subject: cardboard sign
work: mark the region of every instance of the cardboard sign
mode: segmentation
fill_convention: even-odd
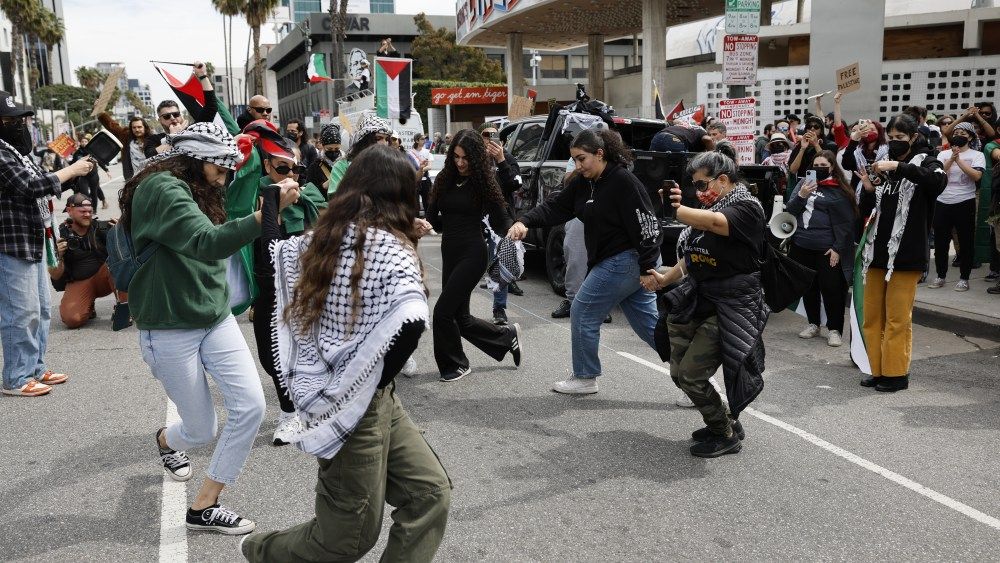
[[[836,71],[836,81],[838,90],[842,93],[848,93],[861,89],[859,62],[842,68]]]
[[[65,160],[77,150],[77,144],[68,134],[61,134],[52,141],[47,143],[47,145],[51,150]]]
[[[443,105],[501,104],[508,104],[508,92],[506,87],[466,87],[464,88],[431,88],[431,104],[436,106]]]
[[[532,114],[532,110],[534,106],[534,102],[529,98],[516,95],[512,97],[508,111],[508,119],[512,122],[528,117]]]
[[[105,111],[121,76],[125,71],[124,67],[118,67],[108,76],[97,100],[95,101],[91,117],[96,117],[101,113]]]
[[[725,32],[730,35],[759,34],[761,15],[761,0],[726,0],[725,25]]]
[[[747,98],[731,99],[720,100],[719,105],[718,118],[727,126],[727,136],[731,139],[740,136],[750,135],[752,140],[757,130],[756,101],[752,96]]]
[[[755,84],[757,76],[759,43],[759,37],[755,35],[725,35],[723,45],[723,84],[728,85],[736,85],[751,86]]]

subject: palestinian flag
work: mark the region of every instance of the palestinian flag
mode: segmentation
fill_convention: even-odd
[[[183,82],[161,67],[154,64],[154,66],[171,88],[186,111],[196,120],[206,112],[206,106],[209,102],[208,98],[199,81],[192,71],[188,78]],[[220,103],[217,97],[213,95],[215,110],[215,115],[213,122],[228,130],[233,135],[239,133],[240,129],[224,104]]]
[[[378,116],[384,119],[409,119],[412,108],[412,59],[375,57],[375,75],[376,111]]]
[[[870,216],[862,233],[855,256],[851,301],[849,305],[851,331],[851,358],[861,372],[867,375],[871,375],[872,371],[861,327],[863,323],[864,315],[863,309],[864,297],[863,250],[868,240],[873,221]]]
[[[679,100],[666,116],[666,121],[671,121],[675,119],[678,114],[682,112],[685,108],[683,103],[683,99]]]
[[[664,120],[665,116],[663,112],[663,109],[657,85],[655,81],[653,81],[653,102],[655,113],[655,117],[660,120]]]
[[[328,71],[325,59],[325,55],[322,53],[312,53],[307,69],[307,75],[310,83],[315,83],[333,80]]]
[[[49,211],[48,223],[45,227],[45,245],[46,265],[50,268],[54,268],[58,266],[58,256],[56,247],[58,240],[58,230],[56,225],[53,198],[48,198],[47,204]]]

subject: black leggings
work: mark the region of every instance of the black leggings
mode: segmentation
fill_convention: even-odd
[[[830,258],[824,251],[805,249],[798,246],[793,243],[789,253],[790,258],[803,265],[817,272],[812,284],[803,297],[803,303],[806,310],[809,323],[819,326],[820,322],[820,296],[822,300],[827,317],[827,329],[843,332],[845,314],[847,283],[841,266],[844,259],[854,259],[850,256],[842,256],[836,267],[830,267]]]
[[[511,348],[515,331],[509,327],[501,327],[470,315],[470,297],[486,270],[488,259],[488,249],[481,236],[477,233],[478,241],[471,237],[454,240],[442,240],[443,276],[443,286],[433,311],[433,338],[435,359],[439,370],[442,375],[469,367],[469,361],[463,350],[462,343],[463,338],[497,361],[502,361]]]
[[[275,304],[274,282],[272,279],[269,285],[265,283],[260,284],[260,293],[253,303],[254,313],[253,325],[255,341],[257,347],[259,360],[266,373],[271,376],[278,398],[281,411],[285,413],[293,413],[295,409],[286,389],[281,386],[278,376],[275,356],[273,352],[271,322]]]
[[[946,204],[939,202],[935,206],[933,223],[934,231],[935,262],[937,277],[945,279],[948,271],[949,263],[949,249],[951,241],[951,234],[953,227],[958,234],[958,257],[960,269],[960,279],[969,280],[973,264],[976,202],[974,198],[955,204]]]

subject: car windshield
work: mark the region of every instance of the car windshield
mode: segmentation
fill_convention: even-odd
[[[544,128],[544,123],[526,123],[520,129],[509,150],[516,160],[521,161],[531,161],[536,160],[541,144],[542,135]]]

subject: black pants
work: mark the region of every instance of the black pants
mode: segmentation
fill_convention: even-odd
[[[488,249],[480,233],[474,236],[442,240],[443,286],[433,311],[433,338],[435,359],[441,375],[469,367],[469,361],[463,350],[462,343],[463,338],[497,361],[502,361],[510,349],[514,336],[514,328],[498,326],[470,315],[470,297],[486,270],[488,259]]]
[[[958,256],[960,268],[960,279],[968,280],[971,273],[975,251],[974,240],[976,202],[975,198],[954,204],[945,204],[938,202],[935,207],[934,217],[935,264],[937,276],[945,280],[949,265],[949,249],[951,241],[951,234],[953,227],[958,234]]]
[[[253,326],[256,345],[260,362],[265,371],[272,378],[278,398],[281,411],[285,413],[293,413],[295,409],[286,389],[281,386],[278,376],[276,362],[273,351],[272,340],[271,321],[276,302],[273,279],[269,282],[260,283],[260,293],[253,303],[254,313]]]
[[[845,259],[854,259],[850,256],[842,256],[836,267],[830,267],[830,258],[824,251],[805,249],[798,246],[793,243],[789,253],[790,258],[817,272],[812,284],[803,297],[803,303],[806,310],[809,323],[819,326],[820,322],[820,301],[821,295],[827,318],[827,328],[842,333],[845,315],[847,285],[844,273],[841,265]]]

